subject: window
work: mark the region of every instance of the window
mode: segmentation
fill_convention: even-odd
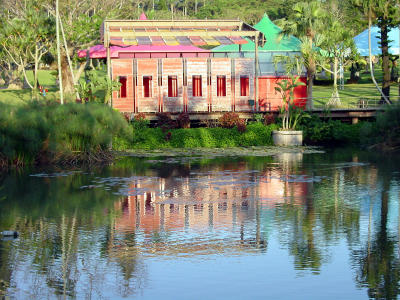
[[[198,75],[194,75],[192,78],[193,91],[192,96],[195,97],[201,97],[202,95],[202,76]]]
[[[225,97],[226,95],[226,76],[217,76],[217,96],[220,97]]]
[[[120,76],[119,79],[119,83],[121,84],[120,88],[119,97],[122,98],[126,98],[127,96],[127,77],[125,76]]]
[[[152,96],[152,76],[143,76],[143,96],[146,98],[148,98]]]
[[[178,97],[178,89],[177,80],[177,76],[168,76],[168,97]]]
[[[247,76],[240,76],[240,96],[249,96],[249,77]]]

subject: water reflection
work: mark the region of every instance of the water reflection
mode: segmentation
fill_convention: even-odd
[[[348,286],[353,298],[357,298],[357,289],[365,290],[368,297],[395,299],[399,293],[399,240],[400,228],[399,215],[400,173],[395,159],[360,152],[337,151],[326,154],[283,153],[275,157],[262,157],[205,159],[199,158],[145,160],[128,158],[118,161],[115,165],[101,170],[81,171],[32,171],[27,174],[10,174],[1,178],[0,199],[0,231],[13,228],[21,233],[20,239],[0,242],[0,297],[5,294],[18,298],[51,298],[55,296],[71,298],[110,298],[134,296],[138,298],[165,297],[164,289],[155,284],[155,278],[169,269],[153,269],[171,261],[175,266],[187,261],[195,262],[180,275],[180,281],[190,279],[194,265],[206,264],[211,268],[224,258],[232,263],[225,273],[228,278],[241,258],[250,257],[256,261],[256,265],[265,264],[270,255],[282,265],[273,272],[294,282],[301,276],[322,276],[326,270],[333,270],[333,262],[344,256],[349,257],[351,262],[341,265],[342,273],[348,266],[355,281]],[[297,272],[292,278],[284,267],[287,260]],[[265,269],[254,275],[266,277]],[[348,245],[339,251],[336,247],[343,244]],[[178,288],[179,283],[169,283],[172,287]],[[312,295],[318,294],[319,290],[313,290]]]

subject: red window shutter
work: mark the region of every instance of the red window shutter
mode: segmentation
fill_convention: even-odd
[[[220,97],[225,97],[226,95],[226,76],[217,76],[217,96]]]
[[[168,76],[168,97],[178,97],[178,91],[177,80],[177,76]]]
[[[194,75],[192,78],[193,92],[193,94],[192,92],[193,97],[201,97],[202,95],[202,79],[200,75]]]
[[[127,77],[123,76],[121,76],[120,78],[119,76],[119,81],[121,85],[120,88],[120,92],[119,97],[122,98],[126,98],[127,96]]]
[[[247,76],[241,76],[240,79],[240,95],[243,96],[249,96],[249,77]]]
[[[152,83],[152,77],[150,76],[144,76],[143,79],[143,87],[144,93],[143,93],[145,98],[151,97]]]

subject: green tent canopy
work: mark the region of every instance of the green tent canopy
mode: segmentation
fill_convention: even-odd
[[[272,22],[269,18],[267,14],[264,14],[263,18],[253,27],[264,34],[266,41],[263,47],[259,47],[259,51],[266,51],[277,52],[281,51],[288,52],[300,52],[300,40],[293,36],[279,36],[282,30]],[[239,45],[232,44],[230,45],[223,45],[216,47],[211,50],[214,52],[239,52]],[[242,45],[241,51],[254,51],[254,42],[246,38],[248,44]]]

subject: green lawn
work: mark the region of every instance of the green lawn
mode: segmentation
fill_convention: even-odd
[[[373,83],[367,83],[365,84],[345,84],[343,90],[339,90],[339,93],[343,107],[353,107],[357,104],[360,99],[369,99],[372,103],[380,100],[380,94]],[[329,100],[331,96],[332,92],[332,86],[314,86],[313,90],[314,104],[315,107],[321,107],[325,105]],[[392,84],[390,92],[392,102],[393,101],[397,101],[399,96],[399,89],[397,84]]]
[[[56,87],[56,79],[57,71],[53,70],[39,70],[38,73],[39,84],[47,88],[52,87]],[[30,82],[33,82],[33,71],[27,71],[27,76]]]
[[[355,107],[360,99],[369,99],[371,103],[378,102],[381,97],[379,92],[373,83],[369,72],[363,71],[365,72],[361,72],[361,78],[358,84],[345,84],[343,90],[339,90],[339,94],[342,102],[342,107]],[[329,100],[332,94],[333,86],[331,85],[326,86],[314,85],[313,89],[314,105],[316,107],[323,107]],[[399,83],[392,83],[390,91],[391,101],[398,101],[399,97]],[[382,71],[380,68],[376,68],[374,72],[375,77],[380,87],[381,87],[382,77]],[[349,72],[344,72],[345,82],[351,77]]]
[[[39,84],[49,90],[45,97],[43,95],[39,95],[39,99],[46,99],[50,101],[57,101],[59,98],[58,87],[56,81],[56,71],[52,70],[39,70],[38,78]],[[0,89],[0,102],[6,103],[14,105],[19,105],[31,100],[32,98],[32,93],[31,89],[13,90],[4,89]],[[27,76],[30,82],[33,83],[33,71],[27,71]],[[65,96],[67,101],[75,101],[75,96]],[[102,92],[95,91],[96,96],[100,96]],[[83,80],[83,77],[80,78]]]

